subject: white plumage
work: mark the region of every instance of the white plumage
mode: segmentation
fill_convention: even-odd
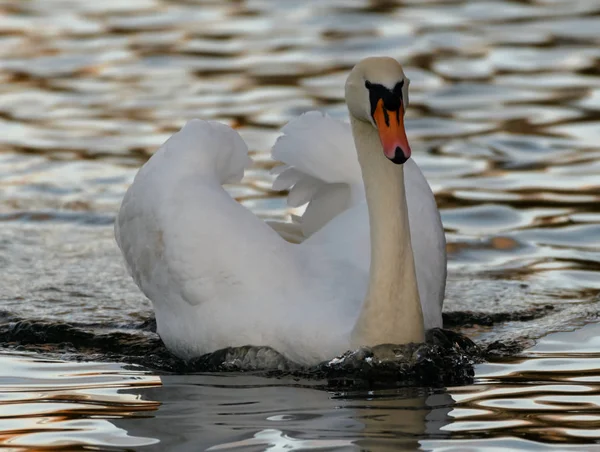
[[[298,222],[303,236],[309,238],[303,244],[326,248],[328,254],[348,261],[368,274],[370,258],[369,223],[364,187],[349,124],[331,118],[318,112],[308,112],[285,126],[272,151],[272,157],[286,165],[276,168],[280,173],[273,185],[274,190],[291,189],[288,199],[289,207],[297,207],[309,202],[305,212]],[[443,227],[433,194],[424,176],[415,161],[411,159],[405,163],[405,182],[414,257],[426,329],[443,326],[441,314],[446,282],[446,245]],[[294,177],[285,178],[290,172]]]
[[[133,279],[152,303],[155,310],[159,335],[173,353],[187,359],[230,346],[268,345],[299,363],[310,364],[336,356],[351,348],[351,333],[361,310],[369,282],[370,245],[369,220],[364,188],[350,126],[312,111],[296,119],[284,127],[273,149],[273,157],[285,164],[273,186],[278,190],[290,188],[289,205],[309,203],[297,226],[271,227],[233,199],[222,187],[224,183],[240,181],[250,161],[245,144],[237,132],[218,122],[193,120],[166,142],[139,171],[124,198],[115,226],[115,235]],[[446,274],[445,238],[434,197],[417,164],[411,159],[404,164],[406,194],[417,281],[425,328],[440,327]],[[297,228],[306,239],[297,245],[284,240],[275,230],[293,231]]]
[[[298,205],[310,201],[300,224],[308,239],[298,245],[286,242],[273,229],[236,201],[221,187],[223,183],[239,182],[249,162],[246,146],[237,132],[218,122],[193,120],[166,142],[139,171],[125,196],[115,226],[115,235],[133,279],[154,305],[159,334],[169,349],[178,356],[190,358],[230,346],[269,345],[290,358],[302,363],[312,363],[332,357],[349,349],[349,335],[357,317],[367,289],[370,253],[368,214],[350,126],[313,111],[289,123],[273,149],[273,156],[290,167],[275,182],[277,189],[293,187],[290,194],[291,204]],[[416,163],[410,159],[406,164],[406,186],[415,262],[426,328],[441,326],[441,310],[445,280],[445,243],[443,231],[432,193]],[[284,179],[290,172],[296,177]]]

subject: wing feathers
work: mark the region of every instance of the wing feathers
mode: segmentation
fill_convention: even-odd
[[[278,138],[272,150],[273,158],[285,164],[276,168],[271,172],[278,175],[273,184],[273,190],[291,189],[286,203],[292,207],[298,207],[308,203],[306,210],[300,221],[303,234],[307,237],[322,227],[337,215],[353,205],[353,201],[364,198],[361,172],[357,161],[354,144],[349,124],[341,122],[319,112],[309,112],[289,122],[282,130],[283,135]]]

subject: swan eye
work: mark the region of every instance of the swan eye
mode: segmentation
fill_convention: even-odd
[[[401,97],[402,95],[402,91],[404,84],[404,79],[396,84],[392,91],[395,96]]]
[[[372,86],[371,81],[370,83],[367,79],[365,82],[365,87],[370,90]]]

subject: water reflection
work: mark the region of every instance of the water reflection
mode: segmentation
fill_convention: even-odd
[[[346,393],[329,393],[315,383],[293,380],[273,380],[235,375],[197,375],[193,376],[164,376],[163,387],[144,391],[145,397],[160,401],[161,405],[156,415],[159,422],[151,419],[123,420],[115,422],[135,435],[151,430],[161,441],[155,450],[235,450],[246,447],[250,450],[357,450],[363,448],[374,450],[418,450],[420,439],[426,437],[450,437],[440,429],[452,420],[447,416],[453,403],[452,398],[444,392],[415,388]]]
[[[160,405],[156,402],[142,399],[139,394],[140,389],[161,384],[160,379],[139,368],[130,366],[87,363],[82,364],[45,360],[16,355],[2,355],[0,359],[1,363],[0,380],[0,445],[11,450],[70,448],[76,446],[91,445],[97,447],[125,448],[155,444],[158,440],[147,435],[137,437],[114,425],[111,419],[146,417]],[[136,394],[121,392],[126,388],[136,388]]]
[[[5,355],[1,357],[3,373],[0,377],[0,444],[6,447],[43,449],[65,447],[75,450],[86,445],[117,450],[131,449],[180,451],[197,450],[409,450],[545,450],[550,447],[559,450],[596,450],[600,424],[599,324],[592,324],[567,333],[556,333],[546,337],[520,357],[497,360],[478,366],[475,383],[470,386],[444,389],[404,388],[389,390],[330,392],[319,382],[284,378],[275,380],[243,374],[154,375],[139,368],[114,364],[80,364],[36,359],[21,355]]]
[[[522,356],[480,365],[478,369],[478,384],[471,387],[455,388],[450,391],[457,407],[449,414],[455,420],[443,430],[453,432],[452,439],[468,437],[458,432],[470,432],[468,441],[461,441],[447,446],[493,449],[494,445],[502,443],[487,440],[491,429],[496,436],[501,430],[508,430],[512,439],[507,441],[504,447],[532,450],[542,449],[533,442],[552,444],[559,450],[579,449],[584,445],[585,450],[596,450],[600,448],[597,444],[600,434],[598,428],[600,420],[600,390],[598,374],[600,359],[598,338],[600,329],[600,324],[592,324],[571,332],[553,334],[541,340]],[[435,447],[444,446],[434,442]],[[515,442],[516,437],[522,441]]]

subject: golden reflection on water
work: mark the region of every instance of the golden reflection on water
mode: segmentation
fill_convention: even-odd
[[[476,385],[451,389],[450,393],[457,404],[450,414],[454,421],[443,429],[452,433],[452,440],[468,439],[470,443],[481,438],[480,446],[485,448],[485,439],[501,436],[504,431],[512,437],[532,442],[562,445],[567,448],[577,444],[586,445],[585,450],[596,450],[600,434],[600,378],[597,371],[600,367],[599,324],[591,324],[569,333],[556,333],[542,339],[521,357],[509,358],[479,365]],[[467,441],[457,444],[465,447]]]
[[[600,284],[600,177],[600,6],[596,0],[480,1],[435,1],[324,0],[305,2],[266,0],[229,1],[107,0],[100,2],[65,0],[0,0],[0,262],[4,269],[0,308],[27,318],[97,322],[136,321],[150,310],[124,272],[109,229],[118,205],[138,166],[171,134],[191,118],[217,119],[236,127],[250,147],[255,162],[243,184],[230,187],[231,194],[263,218],[286,218],[289,213],[282,193],[271,193],[268,152],[284,122],[307,110],[318,109],[344,119],[343,83],[348,70],[362,57],[385,53],[401,60],[411,81],[410,106],[406,123],[415,158],[424,171],[436,195],[447,233],[450,271],[446,309],[491,312],[525,309],[535,305],[554,305],[554,312],[536,323],[518,322],[470,329],[468,333],[481,340],[531,338],[596,315]],[[539,443],[591,443],[597,440],[597,355],[578,352],[581,342],[555,355],[533,351],[524,357],[480,366],[477,385],[450,390],[457,406],[433,430],[411,431],[399,422],[410,410],[390,397],[395,415],[364,404],[393,423],[388,426],[445,449],[465,450],[469,447],[545,450]],[[0,427],[3,445],[42,447],[64,428],[73,443],[125,448],[155,442],[157,424],[150,424],[133,440],[106,419],[145,416],[159,405],[118,389],[158,384],[157,377],[118,370],[81,377],[87,370],[73,364],[72,371],[44,380],[49,363],[21,372],[32,375],[4,388]],[[259,418],[261,426],[242,439],[227,430],[207,446],[240,442],[262,431],[268,438],[283,437]],[[319,391],[314,409],[324,419],[333,418],[327,394]],[[352,431],[364,434],[383,426],[365,414],[366,421]],[[177,398],[161,386],[162,392],[140,391],[166,403]],[[362,410],[339,401],[348,422]],[[397,398],[421,406],[420,398],[398,393]],[[316,436],[338,441],[340,436],[319,430]],[[397,438],[375,443],[379,449],[393,445]],[[451,404],[440,403],[432,412],[445,413]],[[164,435],[187,425],[183,420]]]
[[[80,364],[46,360],[35,360],[30,357],[15,355],[5,355],[1,357],[2,369],[0,377],[0,447],[12,450],[59,450],[87,444],[103,447],[130,447],[154,444],[159,441],[155,438],[130,436],[126,431],[115,426],[110,420],[115,419],[147,417],[157,410],[160,403],[140,398],[139,389],[162,385],[159,378],[142,369],[131,366],[96,364],[92,363]],[[122,389],[133,390],[139,394],[122,393]]]

